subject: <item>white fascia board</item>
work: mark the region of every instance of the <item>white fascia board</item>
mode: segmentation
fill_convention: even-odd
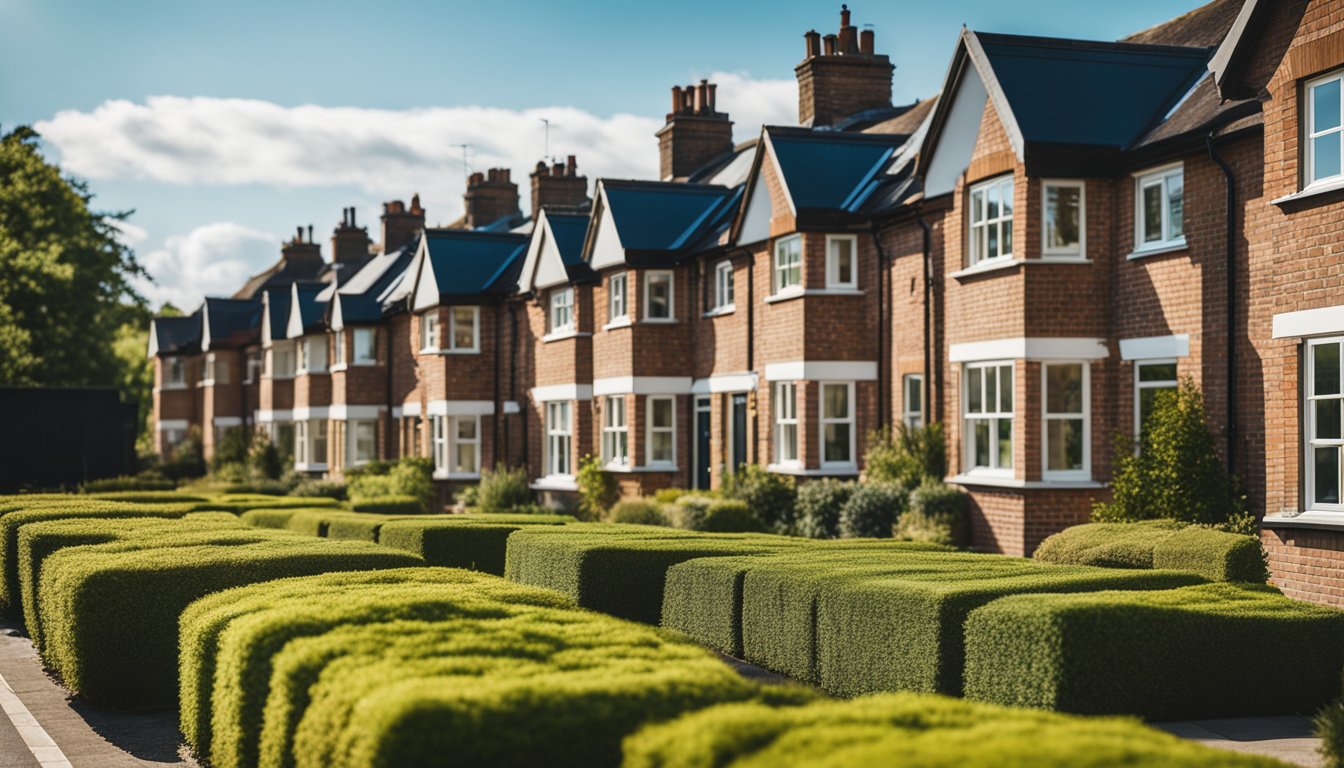
[[[462,401],[456,400],[437,400],[428,402],[427,415],[432,416],[484,416],[493,415],[495,410],[493,401],[485,400]]]
[[[336,293],[331,300],[331,308],[332,314],[330,324],[331,330],[338,331],[343,329],[343,319],[341,309],[341,293]]]
[[[976,68],[985,84],[989,100],[995,108],[999,120],[1008,136],[1019,162],[1025,162],[1025,142],[1021,130],[1006,96],[998,83],[996,75],[975,33],[969,30],[962,30],[968,56]]]
[[[541,226],[536,229],[541,232],[540,242],[534,236],[534,242],[538,247],[536,260],[531,273],[531,290],[545,290],[570,283],[569,276],[548,219],[544,219]]]
[[[547,237],[546,215],[544,209],[539,212],[533,212],[535,224],[531,233],[528,248],[516,288],[517,292],[523,294],[531,292],[534,286],[534,276],[541,248]]]
[[[958,363],[991,360],[1094,360],[1105,359],[1109,355],[1104,338],[1064,338],[1016,337],[1002,339],[954,344],[949,348],[949,362]]]
[[[1272,338],[1277,339],[1329,335],[1344,333],[1344,306],[1334,306],[1277,314],[1273,316],[1272,327]]]
[[[359,420],[376,419],[385,410],[385,406],[379,405],[361,405],[335,404],[329,407],[329,418],[336,421]]]
[[[1185,357],[1189,355],[1189,334],[1178,334],[1174,335],[1119,340],[1121,360],[1136,360]]]
[[[398,408],[393,410],[397,411],[397,416],[414,417],[419,417],[421,414],[421,409],[419,401],[407,401]]]
[[[878,379],[878,363],[871,361],[790,361],[767,364],[765,368],[765,380],[770,381],[869,381]]]
[[[237,426],[241,426],[242,422],[241,417],[215,417],[212,424],[216,427],[222,427],[224,428]]]
[[[647,377],[628,376],[597,379],[592,383],[593,396],[621,395],[625,394],[642,395],[671,395],[690,394],[693,381],[691,377]]]
[[[157,431],[178,430],[186,430],[189,426],[188,420],[160,420],[157,424]]]
[[[587,401],[593,398],[593,386],[589,384],[574,384],[563,384],[535,387],[531,389],[531,396],[534,402],[571,401]]]
[[[795,219],[797,215],[797,209],[787,184],[787,181],[779,164],[768,129],[764,134],[766,156],[770,161],[774,169],[785,198],[788,202],[789,208]]]
[[[329,418],[329,407],[325,406],[320,406],[316,407],[297,407],[292,410],[293,419],[296,421],[303,421],[315,419],[320,420],[325,420]]]
[[[256,419],[259,423],[282,422],[287,422],[293,420],[293,411],[288,409],[280,410],[260,410],[256,411]]]
[[[300,308],[299,293],[297,284],[291,285],[291,293],[290,310],[286,328],[286,336],[290,339],[296,339],[304,336],[304,328]]]
[[[605,188],[600,186],[602,203],[594,214],[598,218],[592,250],[589,257],[589,263],[592,269],[599,270],[608,267],[625,265],[625,253],[609,206],[606,202]]]
[[[202,326],[201,345],[202,352],[210,350],[210,326],[208,312],[208,302],[203,302],[201,310]]]
[[[414,265],[415,282],[413,290],[413,311],[419,311],[438,306],[441,292],[437,284],[432,265],[428,253],[427,238],[422,236],[416,255]]]
[[[755,372],[744,372],[729,374],[716,374],[707,378],[697,379],[692,384],[691,393],[696,395],[752,391],[757,388],[758,376]]]
[[[770,235],[771,204],[763,167],[757,171],[748,191],[749,197],[738,236],[737,245],[766,241]]]
[[[151,323],[149,331],[148,346],[147,357],[151,359],[157,356],[158,352],[157,334],[157,330],[156,326],[157,320],[151,318]]]

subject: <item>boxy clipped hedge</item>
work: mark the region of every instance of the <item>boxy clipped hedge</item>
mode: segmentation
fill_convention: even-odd
[[[424,562],[412,554],[360,542],[311,541],[275,532],[256,530],[217,533],[221,540],[205,544],[127,550],[125,541],[68,548],[47,557],[38,589],[38,607],[45,640],[43,658],[72,691],[95,703],[147,707],[172,706],[176,700],[177,619],[189,603],[209,593],[233,586],[283,577],[341,570],[361,570],[416,565]],[[232,545],[222,546],[229,537],[237,537]]]
[[[1005,709],[995,706],[922,694],[884,694],[843,702],[829,701],[794,707],[772,707],[758,703],[727,704],[692,713],[669,723],[648,727],[624,742],[625,768],[717,768],[843,766],[919,766],[923,768],[996,768],[1000,766],[1031,766],[1035,768],[1108,768],[1119,764],[1136,768],[1286,768],[1285,764],[1269,758],[1217,750],[1177,738],[1126,719],[1084,719],[1053,713]]]
[[[298,511],[297,509],[250,509],[238,516],[238,519],[255,528],[272,528],[283,529],[289,521]]]
[[[240,515],[252,509],[292,509],[315,508],[336,508],[340,503],[337,499],[319,496],[306,497],[296,496],[275,496],[260,494],[225,494],[211,498],[201,506],[205,509],[227,511]]]
[[[1159,592],[1102,592],[1066,595],[1024,595],[1002,599],[972,613],[966,625],[966,695],[986,701],[1088,714],[1131,714],[1157,720],[1194,719],[1258,715],[1310,714],[1340,693],[1340,669],[1344,667],[1344,612],[1291,600],[1267,586],[1209,584]],[[1267,652],[1273,661],[1255,663]]]
[[[506,549],[509,537],[514,531],[533,526],[558,526],[573,522],[574,518],[564,515],[456,515],[437,519],[391,521],[383,524],[378,535],[378,543],[420,554],[428,564],[475,570],[502,576],[505,570]]]
[[[572,607],[562,595],[454,569],[426,568],[391,571],[392,578],[362,579],[323,577],[287,580],[230,591],[227,601],[207,598],[207,607],[190,609],[181,622],[181,645],[198,657],[190,671],[184,658],[180,666],[183,695],[183,728],[200,754],[208,754],[214,768],[234,768],[256,765],[265,704],[272,675],[271,660],[290,640],[322,634],[338,627],[401,620],[436,621],[465,616],[488,618],[503,616],[513,607]],[[202,674],[212,668],[209,680]]]
[[[506,555],[506,576],[513,581],[554,589],[573,598],[582,606],[623,618],[657,624],[661,616],[666,570],[674,564],[701,557],[740,555],[776,551],[801,544],[795,540],[756,534],[707,534],[637,526],[579,524],[574,526],[525,528],[510,535]]]
[[[1256,537],[1230,533],[1169,520],[1157,520],[1132,523],[1093,523],[1071,527],[1046,539],[1033,555],[1037,560],[1053,563],[1135,568],[1159,568],[1191,571],[1214,581],[1254,582],[1262,583],[1267,580],[1267,569],[1262,548]]]

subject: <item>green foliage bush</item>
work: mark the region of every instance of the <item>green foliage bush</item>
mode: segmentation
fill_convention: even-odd
[[[961,547],[969,540],[969,529],[966,494],[957,488],[938,481],[928,480],[910,495],[908,510],[898,518],[895,535],[904,540],[928,542]]]
[[[309,478],[304,478],[295,484],[289,495],[311,497],[322,497],[345,501],[348,496],[347,486],[344,482]]]
[[[509,468],[500,466],[492,470],[486,469],[482,470],[477,499],[479,511],[488,513],[507,512],[516,508],[529,507],[535,503],[535,497],[529,485],[526,468],[521,467]]]
[[[1266,582],[1268,575],[1264,552],[1257,537],[1225,532],[1172,520],[1154,520],[1135,523],[1093,523],[1073,527],[1047,538],[1033,556],[1042,562],[1136,568],[1156,568],[1191,571],[1213,581]]]
[[[446,566],[480,571],[502,576],[505,569],[505,554],[510,534],[524,527],[562,525],[575,521],[572,517],[560,515],[456,515],[445,518],[418,520],[404,519],[385,523],[378,534],[378,543],[412,552],[424,558],[429,565]]]
[[[1085,714],[1130,714],[1158,721],[1313,713],[1340,693],[1340,671],[1344,666],[1344,612],[1291,600],[1264,585],[1207,584],[1172,590],[1055,595],[1022,595],[1002,599],[972,612],[966,626],[966,696],[991,702]],[[1272,663],[1247,663],[1264,655],[1266,649],[1277,649]]]
[[[647,727],[626,741],[623,768],[811,768],[815,766],[919,766],[923,768],[997,768],[1001,766],[1032,766],[1036,768],[1108,768],[1120,764],[1134,768],[1286,768],[1271,758],[1217,750],[1152,729],[1126,718],[1084,719],[1055,713],[1012,709],[930,695],[886,694],[845,701],[825,701],[797,707],[773,707],[760,703],[726,704],[695,712],[668,723]]]
[[[911,429],[902,424],[897,426],[895,432],[885,427],[871,432],[868,437],[864,460],[865,480],[877,483],[893,483],[910,492],[928,480],[940,480],[946,476],[946,463],[945,442],[941,423],[932,423],[923,428]]]
[[[668,504],[665,508],[669,521],[673,527],[685,530],[704,531],[709,508],[715,502],[715,498],[700,492],[688,492],[678,497],[675,501]]]
[[[909,492],[903,487],[894,483],[881,483],[869,482],[857,487],[841,509],[838,528],[840,536],[844,538],[892,538],[894,526],[908,504]]]
[[[738,500],[712,500],[706,509],[701,525],[701,530],[708,532],[727,533],[763,533],[767,530],[765,525],[745,501]]]
[[[1315,715],[1313,722],[1315,734],[1321,741],[1319,751],[1324,759],[1326,768],[1344,768],[1344,696],[1328,705]]]
[[[841,512],[857,488],[859,484],[827,478],[804,483],[798,488],[796,507],[796,531],[798,535],[818,539],[832,539],[838,537]]]
[[[89,481],[83,484],[80,489],[82,493],[89,494],[111,492],[170,491],[176,487],[176,483],[158,473],[143,473],[133,476],[120,476]]]
[[[284,472],[284,457],[273,441],[267,435],[258,434],[254,439],[247,458],[248,466],[254,476],[262,479],[279,480]]]
[[[346,491],[353,504],[370,504],[389,497],[412,498],[421,513],[433,510],[435,495],[432,477],[433,468],[431,459],[420,457],[406,457],[394,462],[374,461],[348,472]],[[411,513],[403,508],[397,508],[398,513]]]
[[[391,495],[380,497],[356,497],[349,505],[354,512],[381,514],[423,514],[425,510],[423,500],[413,496],[403,495]]]
[[[1119,466],[1112,481],[1112,502],[1094,505],[1092,518],[1097,522],[1128,522],[1150,519],[1172,519],[1201,524],[1225,524],[1239,517],[1244,510],[1244,501],[1237,492],[1235,479],[1229,475],[1218,453],[1216,441],[1208,426],[1202,396],[1192,379],[1187,376],[1176,390],[1158,392],[1141,434],[1137,453],[1120,443],[1117,448]]]
[[[203,445],[199,427],[193,426],[188,429],[184,438],[176,447],[170,456],[165,458],[158,466],[158,471],[171,480],[177,481],[189,478],[199,478],[206,474],[207,469],[204,457]]]
[[[217,472],[226,467],[241,467],[245,473],[252,441],[251,430],[241,427],[223,429],[218,442],[215,446],[214,454],[210,461],[211,469]]]
[[[604,469],[600,457],[586,455],[579,461],[576,483],[578,487],[579,501],[578,513],[581,520],[594,521],[602,519],[608,509],[618,501],[619,493],[615,476]]]
[[[361,542],[308,541],[291,537],[279,531],[254,530],[218,533],[221,538],[236,537],[238,543],[175,546],[127,551],[122,541],[60,550],[46,558],[38,591],[38,606],[46,642],[43,658],[72,691],[91,702],[134,707],[172,706],[176,701],[177,619],[191,601],[223,588],[282,577],[338,570],[360,570],[414,565],[424,562],[408,553]]]
[[[654,495],[654,501],[660,505],[670,505],[674,503],[683,496],[693,492],[683,488],[663,488],[657,490]]]
[[[669,525],[668,519],[657,502],[641,499],[631,499],[618,502],[608,511],[607,517],[608,522],[614,523],[665,527]]]
[[[207,497],[179,492],[171,490],[128,490],[124,491],[85,492],[88,498],[105,501],[124,502],[138,504],[171,503],[183,504],[194,503],[203,503],[209,501]]]
[[[771,473],[759,465],[747,464],[724,476],[721,493],[724,498],[744,501],[754,512],[770,532],[787,535],[794,534],[796,493],[793,477]]]

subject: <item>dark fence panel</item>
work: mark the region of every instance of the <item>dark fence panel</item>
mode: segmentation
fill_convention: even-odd
[[[40,388],[0,388],[0,493],[28,489],[70,488],[89,480],[135,473],[136,405],[122,403],[116,390],[109,388],[44,389]]]

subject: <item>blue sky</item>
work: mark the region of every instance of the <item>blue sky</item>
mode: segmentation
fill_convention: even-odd
[[[761,122],[796,122],[793,68],[802,57],[805,30],[836,31],[839,3],[790,0],[754,3],[690,0],[676,3],[378,2],[193,2],[0,0],[0,126],[34,123],[46,134],[45,150],[71,172],[89,179],[103,209],[136,209],[127,237],[159,282],[144,289],[152,301],[198,302],[201,294],[228,292],[242,277],[265,266],[295,225],[312,223],[325,241],[345,206],[357,205],[362,223],[375,223],[380,201],[420,192],[432,223],[450,221],[461,212],[462,170],[458,143],[473,143],[472,168],[508,165],[520,179],[543,153],[541,117],[553,119],[552,154],[575,153],[588,176],[648,177],[656,173],[655,131],[667,109],[669,87],[711,75],[720,85],[719,105],[735,118],[738,139],[755,135]],[[1027,4],[966,0],[866,3],[850,3],[856,25],[873,24],[879,49],[895,63],[894,102],[907,103],[938,90],[961,25],[987,31],[1112,40],[1185,12],[1196,4],[1179,0],[1131,0],[1122,4],[1043,0]]]

